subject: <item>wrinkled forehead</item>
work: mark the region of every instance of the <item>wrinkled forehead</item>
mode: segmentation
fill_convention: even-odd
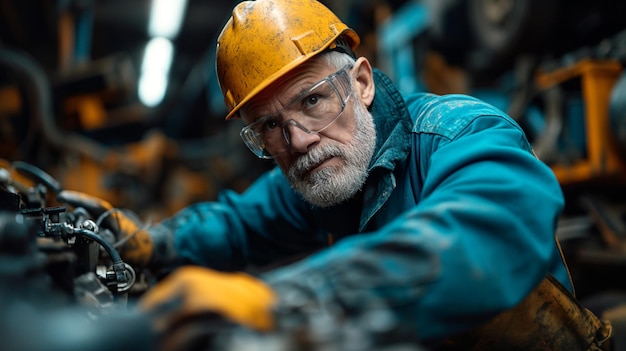
[[[330,67],[324,60],[312,60],[293,70],[283,77],[267,87],[260,92],[252,99],[241,108],[241,116],[246,123],[250,123],[256,119],[276,112],[283,108],[304,92],[312,87],[321,80],[334,73],[334,69]]]

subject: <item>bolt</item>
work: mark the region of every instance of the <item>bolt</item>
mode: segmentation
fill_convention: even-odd
[[[81,228],[87,230],[97,233],[98,231],[98,227],[96,223],[92,220],[86,220],[80,224]]]

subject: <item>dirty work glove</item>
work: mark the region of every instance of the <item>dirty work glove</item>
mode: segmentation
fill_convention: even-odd
[[[139,302],[139,308],[146,312],[157,312],[155,320],[155,328],[159,331],[163,331],[185,319],[209,313],[215,313],[239,325],[259,331],[270,331],[274,326],[272,310],[276,300],[276,296],[270,287],[260,280],[244,273],[224,273],[197,266],[183,266],[174,271],[142,296]],[[175,300],[181,301],[173,308],[163,308]]]
[[[137,220],[133,219],[119,209],[114,208],[111,204],[104,200],[79,192],[67,190],[63,190],[57,196],[58,201],[77,207],[81,207],[88,211],[96,219],[101,219],[100,225],[110,230],[115,234],[117,241],[114,245],[125,262],[135,267],[146,267],[150,261],[153,254],[154,249],[152,240],[147,230],[139,224]]]

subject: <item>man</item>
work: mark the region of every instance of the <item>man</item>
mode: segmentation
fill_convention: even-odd
[[[438,346],[445,340],[474,329],[518,305],[548,277],[572,290],[568,274],[554,237],[556,222],[564,204],[560,186],[549,168],[536,158],[522,130],[511,118],[495,108],[469,96],[420,94],[403,97],[383,73],[373,68],[366,58],[353,56],[360,37],[322,5],[314,0],[257,0],[237,4],[218,39],[216,68],[228,111],[227,118],[241,118],[247,124],[240,133],[245,143],[258,157],[275,160],[277,167],[260,178],[244,193],[224,192],[217,201],[193,205],[163,223],[138,232],[121,251],[126,261],[151,267],[191,264],[174,272],[143,299],[142,306],[149,310],[176,296],[186,302],[176,316],[208,310],[217,312],[242,325],[265,332],[277,329],[285,315],[276,311],[332,311],[337,320],[356,320],[374,312],[384,312],[395,333],[420,344]],[[117,216],[123,233],[133,232],[125,218]],[[255,278],[248,273],[261,271]],[[262,271],[272,265],[280,267]]]

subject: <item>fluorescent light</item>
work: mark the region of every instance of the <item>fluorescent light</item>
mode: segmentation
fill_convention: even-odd
[[[177,36],[180,29],[186,7],[187,0],[153,0],[151,10],[148,31],[150,36],[155,37],[162,37],[172,39]]]
[[[168,83],[168,76],[172,62],[174,49],[172,44],[168,39],[162,38],[153,38],[148,43],[146,47],[141,67],[141,74],[138,86],[138,94],[139,98],[144,105],[151,107],[158,105],[164,98]]]
[[[148,29],[148,33],[152,38],[148,43],[146,47],[141,67],[141,74],[138,84],[138,94],[139,98],[144,105],[151,107],[158,105],[163,99],[167,89],[168,81],[168,77],[174,54],[174,49],[171,40],[175,38],[179,33],[187,4],[187,0],[152,0],[152,4]]]
[[[161,71],[168,72],[172,62],[174,49],[172,44],[168,39],[156,37],[150,40],[146,46],[141,68],[141,72],[152,71]]]
[[[140,100],[144,105],[149,107],[153,107],[159,104],[163,99],[165,95],[166,90],[168,83],[168,79],[166,75],[152,74],[145,74],[140,77],[138,85],[138,96]]]

